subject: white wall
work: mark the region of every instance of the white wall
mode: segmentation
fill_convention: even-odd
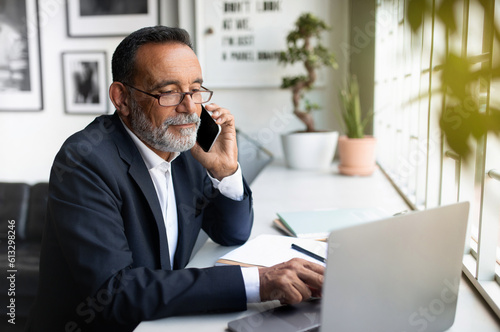
[[[42,77],[44,108],[39,112],[0,112],[0,181],[21,181],[31,183],[48,180],[50,168],[54,157],[61,145],[68,136],[85,127],[96,115],[71,115],[64,112],[64,105],[61,58],[61,53],[65,51],[90,50],[103,50],[107,52],[108,68],[108,82],[111,82],[110,62],[112,53],[122,38],[68,38],[66,31],[66,17],[65,0],[39,0],[41,49],[42,61]],[[291,105],[290,92],[279,88],[267,89],[253,88],[255,89],[216,89],[213,101],[229,109],[235,114],[238,127],[258,140],[276,155],[277,160],[282,158],[280,134],[302,128],[299,121],[291,115]],[[332,49],[336,54],[339,62],[339,70],[331,72],[324,87],[312,92],[323,105],[330,105],[333,109],[339,106],[337,99],[337,87],[343,82],[349,61],[340,47],[348,43],[348,0],[336,0],[331,3],[331,22],[334,22],[333,30],[330,34]],[[178,22],[193,35],[195,23],[192,2],[183,0],[179,4],[179,18],[177,2],[173,0],[162,0],[161,22]],[[326,108],[315,113],[319,129],[337,129],[334,112]]]

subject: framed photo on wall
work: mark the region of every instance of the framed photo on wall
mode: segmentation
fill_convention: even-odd
[[[80,52],[64,52],[62,55],[65,108],[67,113],[80,114],[98,114],[107,113],[108,109],[106,74],[106,53],[103,51],[90,52],[92,51],[84,51]]]
[[[36,0],[1,0],[0,5],[0,111],[40,111],[43,107],[43,99],[41,79],[41,69],[40,46],[38,19],[38,6]]]
[[[157,25],[159,21],[159,9],[158,0],[73,0],[67,2],[67,24],[68,36],[73,37],[93,37],[124,36],[142,27]]]

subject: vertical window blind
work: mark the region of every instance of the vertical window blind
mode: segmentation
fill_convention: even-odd
[[[452,53],[466,59],[471,71],[499,67],[500,57],[499,33],[500,29],[500,5],[493,1],[463,0],[453,2],[449,15],[453,15],[456,26],[452,34],[447,27],[439,10],[443,1],[427,1],[430,10],[429,15],[425,15],[418,29],[412,30],[408,16],[409,0],[378,0],[375,19],[377,29],[375,36],[376,50],[375,69],[374,134],[378,140],[379,148],[377,158],[380,166],[410,205],[416,209],[424,209],[460,201],[468,201],[472,204],[469,219],[470,228],[464,258],[464,273],[500,318],[500,288],[499,284],[500,256],[499,243],[500,231],[500,136],[490,132],[470,142],[471,151],[466,159],[451,149],[440,127],[440,121],[449,121],[449,125],[457,125],[470,120],[467,113],[441,118],[442,111],[452,102],[442,91],[443,70],[447,56]],[[492,107],[500,109],[500,73],[494,75],[482,76],[468,86],[480,112],[488,113]],[[456,73],[457,80],[461,80],[460,73]]]

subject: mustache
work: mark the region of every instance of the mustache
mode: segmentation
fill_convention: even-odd
[[[192,123],[198,124],[200,122],[200,118],[196,113],[193,113],[189,114],[179,114],[175,116],[169,118],[164,121],[163,125],[165,126],[176,125],[180,125]]]

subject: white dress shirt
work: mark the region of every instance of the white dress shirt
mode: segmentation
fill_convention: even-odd
[[[155,187],[162,212],[165,225],[168,244],[171,266],[172,269],[178,238],[178,222],[175,195],[171,174],[171,162],[177,158],[180,153],[173,153],[169,162],[163,159],[141,141],[122,121],[125,128],[137,147],[145,163]],[[224,178],[220,181],[214,178],[206,171],[212,182],[213,186],[221,192],[224,196],[234,200],[241,201],[244,196],[243,184],[241,170],[238,163],[238,170],[232,175]],[[260,283],[259,279],[258,268],[242,268],[242,272],[245,288],[248,303],[260,302]]]

